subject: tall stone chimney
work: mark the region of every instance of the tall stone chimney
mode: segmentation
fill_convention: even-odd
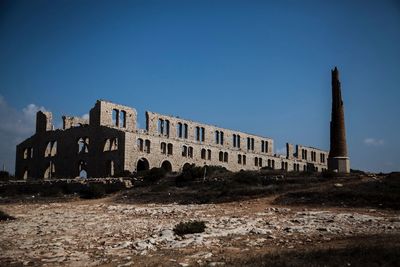
[[[336,66],[335,69],[331,71],[332,77],[332,107],[330,127],[330,150],[328,160],[328,169],[334,171],[341,173],[350,173],[350,163],[347,151],[347,147],[345,129],[344,108],[341,93],[341,85],[339,79],[339,72]]]

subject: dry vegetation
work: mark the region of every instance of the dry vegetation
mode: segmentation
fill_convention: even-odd
[[[89,186],[77,192],[58,185],[41,192],[22,191],[6,192],[0,190],[1,217],[9,219],[0,223],[0,266],[41,265],[45,263],[51,266],[67,265],[82,266],[93,264],[98,265],[116,266],[122,264],[141,266],[186,266],[186,264],[198,266],[217,266],[222,263],[228,266],[397,266],[400,259],[400,173],[374,176],[357,172],[345,177],[337,177],[333,174],[293,173],[286,174],[268,170],[249,172],[230,173],[221,168],[209,167],[205,173],[204,168],[190,167],[180,174],[167,174],[158,168],[140,174],[131,190],[110,190],[100,185]]]

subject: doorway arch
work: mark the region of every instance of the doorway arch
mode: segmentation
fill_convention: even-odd
[[[147,159],[145,158],[140,158],[137,163],[137,172],[149,170],[149,163]]]
[[[161,164],[161,169],[162,167],[165,171],[169,172],[172,172],[172,167],[171,163],[167,160],[166,160]]]

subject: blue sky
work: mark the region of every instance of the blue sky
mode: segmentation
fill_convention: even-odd
[[[330,71],[336,65],[340,70],[345,109],[348,144],[352,168],[378,172],[400,170],[399,116],[400,112],[400,3],[396,1],[174,1],[0,1],[0,161],[13,173],[15,145],[32,134],[34,127],[34,113],[39,109],[52,110],[56,125],[60,125],[62,114],[82,116],[87,113],[97,99],[105,99],[137,108],[141,125],[144,125],[144,111],[149,110],[270,137],[275,140],[275,150],[280,153],[286,142],[297,143],[329,149],[329,129],[331,92]]]

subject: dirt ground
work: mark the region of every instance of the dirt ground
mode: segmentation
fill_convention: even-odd
[[[21,203],[1,204],[0,209],[15,217],[17,220],[0,222],[0,266],[7,266],[194,266],[210,266],[235,265],[235,261],[275,251],[301,251],[312,248],[342,247],[352,241],[371,242],[377,237],[398,237],[400,233],[400,212],[395,210],[385,210],[365,208],[316,207],[280,206],[272,204],[276,196],[218,204],[128,204],[115,201],[120,195],[96,200],[78,200],[65,202],[41,203]],[[175,235],[172,230],[177,223],[192,220],[205,220],[207,228],[204,233],[187,235],[183,237]],[[399,237],[393,242],[398,244]]]

